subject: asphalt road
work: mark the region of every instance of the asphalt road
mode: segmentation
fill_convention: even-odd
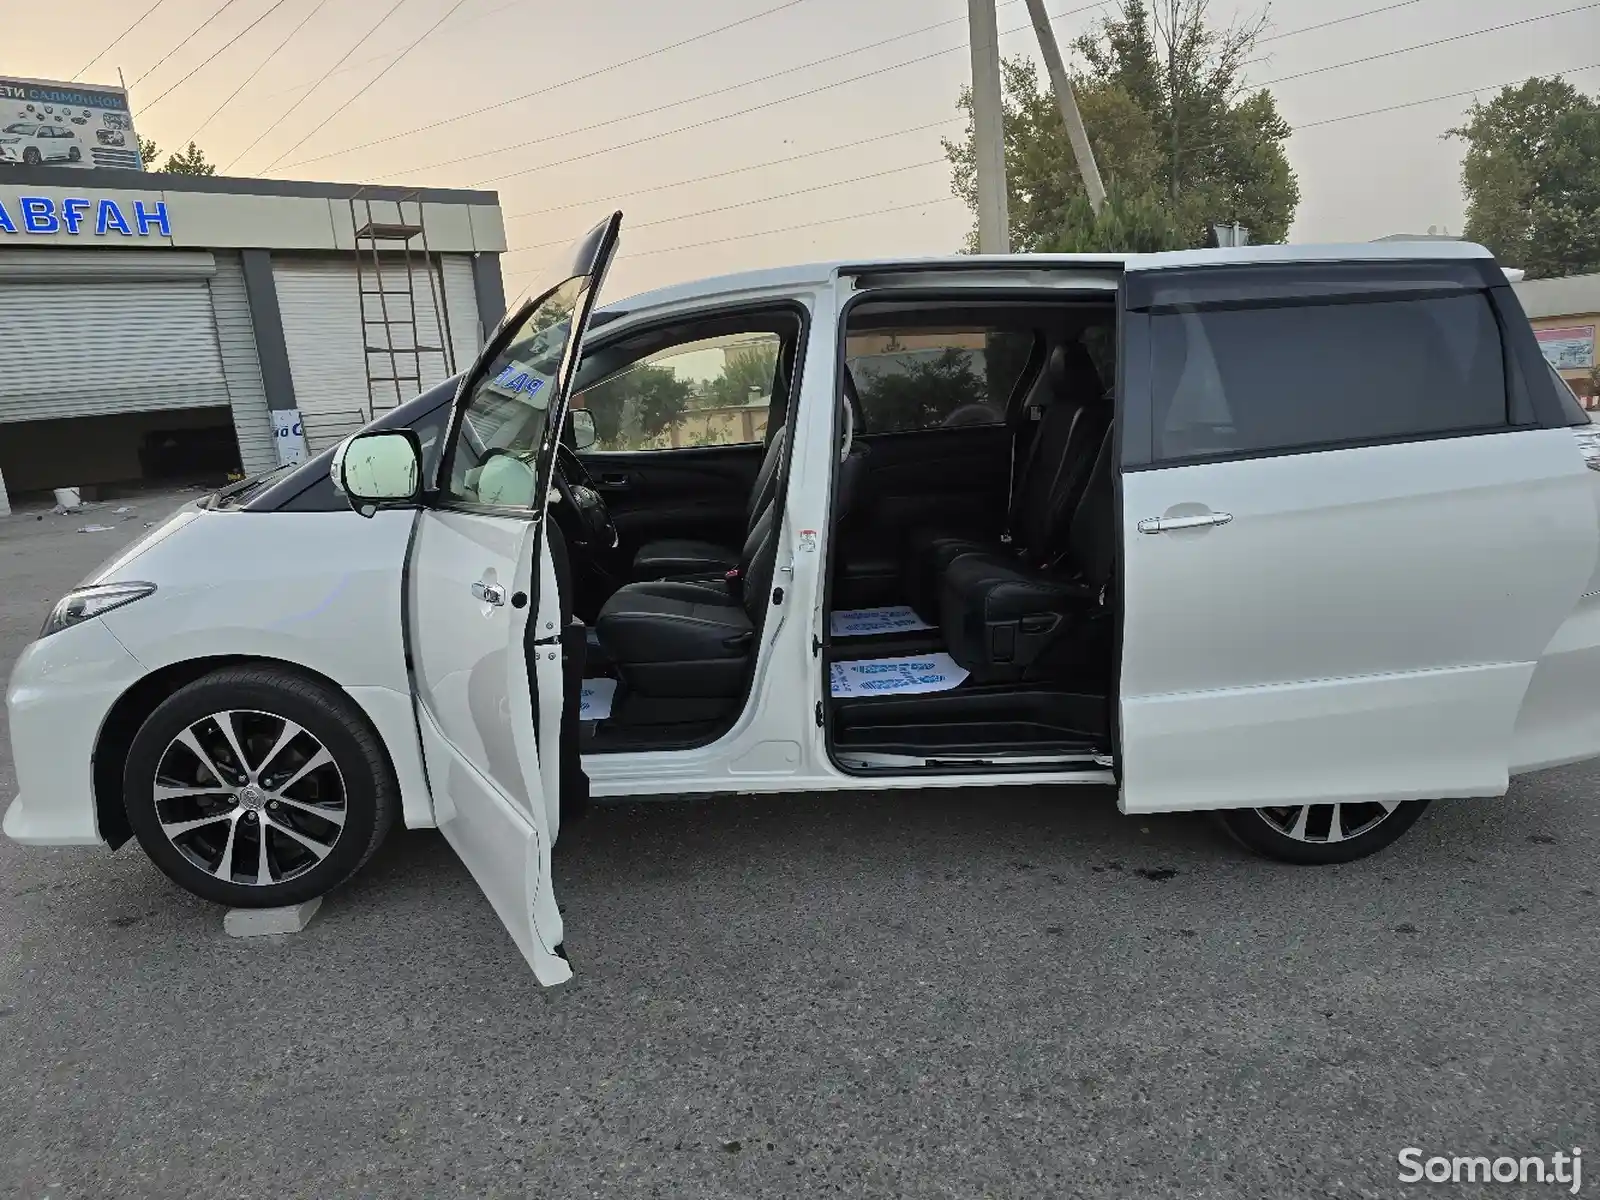
[[[137,851],[28,850],[0,841],[0,1197],[64,1197],[849,1196],[918,1197],[1460,1195],[1473,1189],[1399,1185],[1396,1152],[1527,1155],[1583,1146],[1592,1164],[1583,1192],[1600,1191],[1599,772],[1577,767],[1520,782],[1506,801],[1440,803],[1390,852],[1341,869],[1294,869],[1251,858],[1196,817],[1124,819],[1108,794],[1065,790],[648,803],[605,808],[565,834],[557,859],[575,981],[541,992],[469,877],[437,834],[403,833],[299,935],[244,944],[224,936],[220,910],[178,892]],[[75,518],[0,518],[0,674],[34,633],[50,601],[143,525],[77,535]],[[15,783],[0,738],[0,798]]]

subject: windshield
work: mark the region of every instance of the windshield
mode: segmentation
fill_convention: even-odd
[[[13,133],[31,135],[37,132],[37,126],[18,123],[6,126],[4,132]]]

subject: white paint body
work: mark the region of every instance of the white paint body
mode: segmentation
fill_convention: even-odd
[[[1544,429],[1149,470],[1122,475],[1125,648],[1121,676],[1120,805],[1131,812],[1501,794],[1514,773],[1600,755],[1600,475],[1587,468],[1570,429]],[[542,982],[567,978],[549,862],[558,827],[556,735],[560,713],[559,654],[534,656],[543,708],[536,726],[522,641],[527,622],[556,623],[551,562],[527,518],[440,511],[257,513],[188,507],[101,572],[97,581],[153,581],[157,593],[34,643],[20,657],[7,695],[20,794],[5,813],[4,832],[17,841],[42,844],[98,843],[90,758],[108,710],[139,679],[177,663],[214,657],[270,659],[312,670],[345,690],[372,721],[393,760],[408,827],[439,826],[466,861]],[[850,775],[835,767],[815,717],[826,675],[811,645],[821,634],[835,436],[839,307],[850,286],[836,267],[799,267],[674,288],[634,299],[604,328],[607,337],[638,322],[734,303],[787,299],[806,306],[811,319],[775,562],[787,597],[765,620],[749,699],[730,731],[702,749],[588,755],[583,764],[598,797],[1117,782],[1110,769]],[[954,261],[940,285],[1115,288],[1077,259]],[[1233,514],[1227,525],[1146,536],[1139,520],[1209,510]],[[539,594],[539,611],[487,605],[470,591],[476,581]],[[1341,248],[1338,257],[1402,257],[1403,246]],[[1295,247],[1253,249],[1254,260],[1293,259]],[[1226,252],[1188,252],[1163,261],[1226,261]]]

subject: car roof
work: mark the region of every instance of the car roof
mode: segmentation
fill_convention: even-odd
[[[1120,270],[1128,268],[1155,269],[1185,266],[1266,263],[1350,261],[1451,260],[1493,258],[1487,248],[1465,241],[1437,242],[1388,241],[1340,244],[1268,245],[1180,250],[1154,253],[960,255],[889,259],[844,259],[784,266],[720,275],[671,285],[601,305],[596,315],[612,320],[633,311],[732,294],[806,288],[826,283],[835,273],[862,274],[911,270],[1036,269],[1042,267],[1070,267]]]

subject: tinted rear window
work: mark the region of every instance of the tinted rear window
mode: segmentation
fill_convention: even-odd
[[[1499,328],[1484,294],[1470,293],[1444,297],[1359,303],[1297,304],[1167,312],[1152,317],[1152,394],[1156,458],[1171,459],[1281,451],[1505,427],[1507,423],[1506,379]]]

